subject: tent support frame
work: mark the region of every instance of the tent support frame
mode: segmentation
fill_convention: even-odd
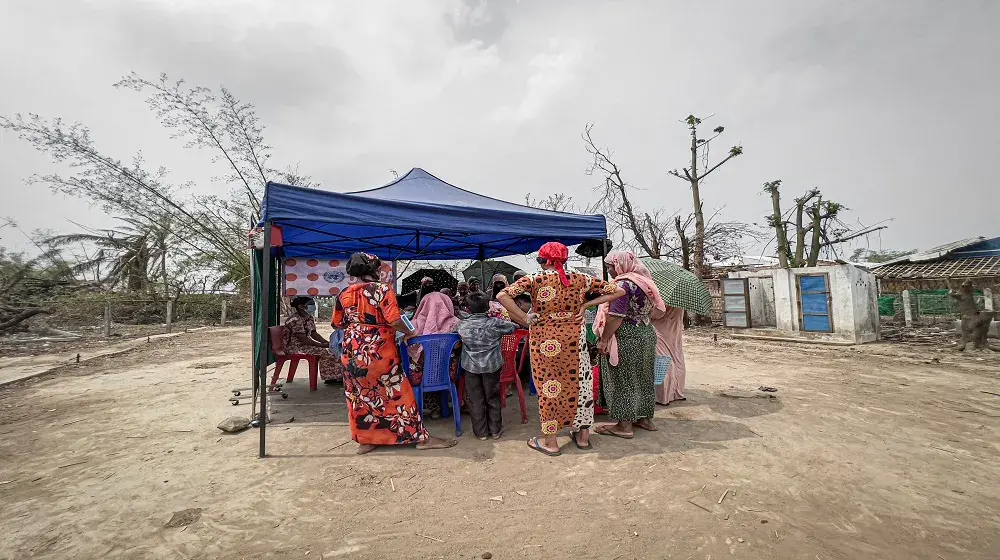
[[[262,316],[262,332],[256,341],[264,346],[258,349],[257,384],[260,391],[259,402],[260,406],[258,415],[259,443],[259,458],[265,458],[266,452],[267,396],[267,368],[270,345],[269,336],[269,328],[272,322],[268,297],[274,288],[271,284],[273,273],[272,269],[273,261],[271,254],[271,235],[272,225],[270,221],[264,224],[263,245],[263,273],[261,294],[263,295]]]

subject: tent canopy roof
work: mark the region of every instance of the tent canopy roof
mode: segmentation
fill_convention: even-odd
[[[351,193],[340,193],[268,182],[263,196],[261,225],[270,222],[282,228],[285,255],[291,257],[340,258],[358,251],[368,252],[387,260],[437,260],[490,258],[534,252],[547,241],[559,241],[567,245],[579,244],[588,239],[603,239],[607,236],[605,218],[548,211],[502,201],[461,189],[443,181],[421,169],[416,167],[395,181],[379,188]]]

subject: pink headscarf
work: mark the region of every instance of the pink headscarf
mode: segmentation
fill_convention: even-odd
[[[621,251],[610,253],[604,261],[613,268],[616,275],[614,281],[629,280],[642,289],[653,304],[654,310],[651,314],[651,318],[655,320],[663,315],[666,311],[666,306],[648,270],[641,262],[634,253]],[[599,308],[593,326],[594,333],[600,338],[606,325],[610,310],[610,303],[604,303]],[[609,363],[616,367],[619,362],[617,337],[612,333],[609,346]]]
[[[432,292],[423,297],[413,317],[413,322],[417,336],[436,334],[452,333],[460,320],[455,316],[453,302],[448,296],[439,292]]]
[[[459,318],[455,316],[454,306],[451,298],[440,292],[433,292],[424,296],[421,300],[412,320],[417,336],[436,334],[444,334],[453,332],[460,322]],[[409,350],[410,356],[415,360],[419,359],[422,349],[417,346],[411,346]]]

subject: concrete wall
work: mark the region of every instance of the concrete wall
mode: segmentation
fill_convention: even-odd
[[[767,327],[769,308],[772,301],[774,317],[773,325],[781,334],[843,340],[856,343],[872,342],[878,339],[879,321],[877,306],[877,286],[874,274],[850,265],[834,265],[809,268],[781,269],[736,272],[729,274],[730,278],[749,278],[752,287],[757,287],[758,294],[751,288],[751,318],[753,327]],[[804,333],[800,328],[797,282],[798,275],[828,274],[830,288],[832,333]],[[768,278],[772,281],[773,288],[773,301],[764,294]]]
[[[880,317],[878,311],[878,291],[877,280],[873,274],[856,267],[848,266],[853,295],[856,342],[862,343],[878,341],[878,336],[880,324]]]

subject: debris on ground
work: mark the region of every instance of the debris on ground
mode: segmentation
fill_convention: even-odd
[[[164,527],[167,528],[172,528],[185,527],[196,522],[200,519],[203,509],[201,508],[191,508],[175,512],[174,512],[171,518]]]
[[[251,423],[247,418],[239,416],[232,416],[222,421],[217,427],[221,430],[228,433],[237,433],[245,430],[249,428]]]

